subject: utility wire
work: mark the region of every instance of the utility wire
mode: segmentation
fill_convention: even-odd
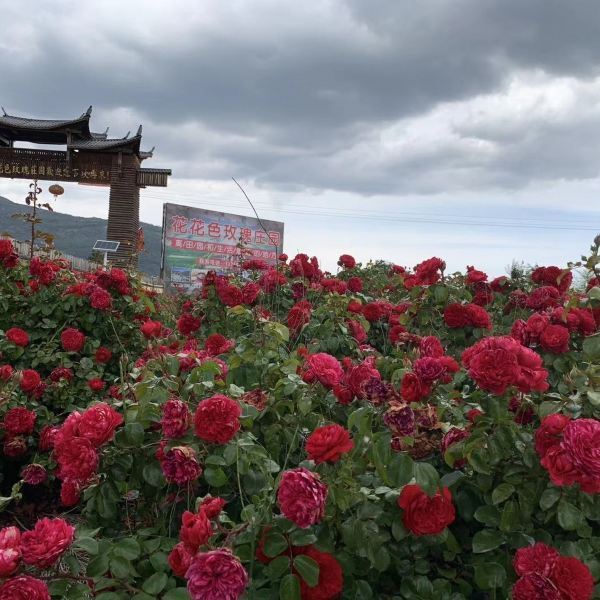
[[[496,223],[481,221],[447,220],[428,217],[421,217],[399,216],[399,212],[391,215],[381,215],[357,212],[356,214],[345,212],[320,211],[312,210],[296,210],[287,208],[261,207],[265,211],[270,212],[334,218],[342,218],[370,220],[392,222],[435,224],[466,226],[474,226],[504,228],[573,231],[598,231],[598,227],[571,226],[532,224],[513,222]],[[211,205],[218,207],[227,207],[240,208],[244,205],[212,202],[208,201],[200,201],[189,199],[187,203],[198,204],[204,207]],[[148,194],[144,196],[154,199],[165,200],[161,197]]]

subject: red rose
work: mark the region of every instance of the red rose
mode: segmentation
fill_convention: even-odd
[[[542,466],[548,470],[551,480],[556,486],[568,486],[573,484],[577,481],[579,473],[567,454],[562,450],[561,446],[554,446],[547,450],[541,461]]]
[[[451,446],[470,436],[469,432],[465,430],[454,427],[452,427],[444,436],[442,440],[441,450],[443,456]],[[466,463],[466,459],[459,459],[454,462],[453,467],[456,469],[462,468]]]
[[[168,563],[175,575],[183,579],[189,567],[194,554],[183,542],[179,542],[172,550],[168,556]]]
[[[301,300],[290,309],[287,318],[287,324],[291,331],[295,334],[299,333],[303,326],[309,323],[311,318],[311,310],[312,308],[311,303],[305,300]]]
[[[235,340],[227,338],[220,334],[216,333],[208,336],[204,344],[204,348],[210,356],[217,356],[228,352],[235,347]]]
[[[419,343],[419,351],[421,357],[436,357],[438,358],[444,356],[444,350],[440,341],[437,337],[433,336],[427,336],[422,338]]]
[[[183,436],[187,431],[191,423],[191,414],[186,403],[177,398],[170,398],[163,406],[161,424],[163,436],[168,439],[175,439]]]
[[[99,457],[97,452],[89,440],[85,438],[78,437],[74,438],[68,438],[63,441],[56,443],[54,451],[59,468],[58,476],[62,479],[69,479],[84,483],[96,472],[99,462]]]
[[[370,322],[376,322],[381,320],[385,317],[389,316],[392,310],[393,306],[389,302],[385,301],[374,301],[366,304],[362,307],[362,313],[366,319]]]
[[[223,498],[207,496],[207,497],[203,499],[200,505],[199,510],[203,511],[209,519],[214,519],[219,516],[226,503],[226,502]]]
[[[28,346],[29,340],[29,335],[21,328],[14,327],[7,330],[5,335],[7,340],[17,346],[24,347]]]
[[[303,377],[304,381],[311,383],[317,380],[324,386],[330,389],[338,384],[344,374],[340,363],[336,358],[326,353],[318,353],[309,356],[306,361],[303,367]]]
[[[558,446],[562,438],[562,432],[570,421],[570,417],[560,414],[555,414],[547,416],[543,419],[540,426],[535,433],[535,448],[538,455],[542,458],[551,447]]]
[[[85,335],[77,329],[73,328],[67,328],[62,332],[61,337],[61,344],[64,350],[68,352],[80,352],[84,346],[85,340]]]
[[[537,574],[531,574],[523,576],[516,582],[512,589],[512,600],[564,600],[560,593],[549,579]]]
[[[294,552],[295,556],[302,555],[307,556],[315,561],[319,567],[319,577],[316,586],[309,586],[305,581],[300,577],[301,593],[302,600],[333,600],[339,597],[343,590],[343,573],[341,565],[335,557],[331,554],[326,552],[322,552],[311,546],[303,546],[294,548]]]
[[[97,448],[101,446],[112,439],[116,428],[123,423],[123,417],[105,402],[100,402],[85,410],[82,414],[78,424],[79,436],[89,439],[93,446]]]
[[[197,552],[199,547],[206,544],[212,533],[212,529],[210,521],[204,512],[193,513],[189,511],[185,511],[182,516],[182,523],[179,534],[180,540],[186,545],[187,549],[194,553]]]
[[[590,418],[579,418],[568,422],[563,432],[563,436],[560,446],[574,466],[585,476],[600,480],[600,421]]]
[[[525,302],[526,307],[535,310],[544,310],[550,307],[554,307],[559,304],[560,296],[560,292],[555,286],[546,286],[534,289],[527,298]]]
[[[80,485],[75,481],[70,480],[66,480],[62,482],[60,493],[61,504],[66,507],[75,506],[79,502],[81,489]]]
[[[348,327],[350,335],[354,338],[356,342],[360,344],[364,343],[367,339],[367,334],[360,322],[354,320],[348,319],[346,323]]]
[[[4,381],[8,381],[12,376],[14,372],[14,370],[12,366],[7,364],[5,365],[1,365],[0,368],[0,380]]]
[[[242,597],[248,582],[248,574],[238,559],[228,549],[223,548],[201,553],[192,558],[191,564],[186,574],[188,582],[188,591],[192,600],[215,600],[219,599],[228,600],[237,600]]]
[[[159,337],[161,334],[162,329],[162,325],[159,321],[146,320],[140,328],[141,332],[146,339],[151,339]]]
[[[239,418],[241,414],[241,409],[238,403],[224,395],[218,394],[200,402],[196,410],[194,419],[195,427],[195,434],[201,439],[207,442],[221,444],[225,444],[231,440],[240,428]]]
[[[353,293],[358,293],[362,292],[363,288],[363,284],[362,280],[358,277],[352,277],[347,281],[349,291]]]
[[[27,564],[42,568],[47,568],[55,564],[58,559],[70,546],[73,540],[75,529],[64,520],[60,518],[51,519],[43,518],[36,522],[33,530],[24,532],[21,537],[21,548],[23,561]]]
[[[491,319],[489,313],[482,307],[473,303],[465,305],[466,316],[468,320],[468,324],[472,327],[490,329],[492,328]]]
[[[557,354],[568,352],[569,348],[570,337],[568,329],[565,326],[549,324],[542,332],[539,339],[541,347],[545,350],[552,353]]]
[[[48,378],[53,382],[58,382],[64,379],[64,380],[68,381],[72,381],[74,377],[73,371],[69,368],[63,367],[58,367],[53,369]]]
[[[355,267],[356,266],[356,262],[354,258],[350,255],[346,254],[344,254],[339,257],[338,264],[340,266],[342,266],[347,269],[351,269]]]
[[[472,284],[487,281],[488,275],[481,271],[476,269],[472,266],[467,266],[467,270],[466,281],[467,284]]]
[[[52,449],[54,445],[54,439],[59,428],[47,425],[42,428],[40,433],[39,442],[39,449],[42,451],[47,451]]]
[[[349,368],[346,374],[345,379],[346,384],[357,398],[362,399],[366,399],[365,389],[365,385],[373,379],[381,379],[381,376],[374,364],[374,358],[371,357],[358,364]]]
[[[27,394],[32,394],[36,393],[41,384],[41,378],[39,374],[35,370],[31,369],[26,369],[21,372],[19,385],[22,390]]]
[[[50,596],[47,584],[36,578],[26,575],[22,575],[6,580],[0,587],[0,600],[50,600]]]
[[[513,338],[508,336],[483,338],[463,352],[462,359],[464,365],[479,387],[496,395],[503,394],[511,385],[515,385],[521,392],[544,391],[549,387],[546,380],[548,373],[542,366],[543,362],[540,356],[533,351],[523,346]]]
[[[402,520],[406,528],[415,535],[432,535],[440,533],[455,520],[455,511],[450,490],[445,487],[431,498],[423,491],[419,485],[413,484],[404,487],[398,499],[398,505],[403,511]]]
[[[231,307],[239,305],[243,303],[243,295],[241,290],[233,285],[227,284],[223,285],[217,286],[217,295],[220,301],[227,306]]]
[[[17,407],[8,410],[4,416],[2,426],[8,433],[13,435],[22,434],[30,434],[33,430],[36,418],[36,413],[21,407]]]
[[[400,394],[403,400],[408,403],[417,402],[429,394],[430,388],[421,382],[419,378],[415,373],[407,372],[402,378]]]
[[[284,472],[281,476],[277,494],[278,505],[283,515],[301,528],[307,528],[321,520],[325,513],[325,505],[328,492],[327,485],[321,481],[318,475],[302,467],[298,467]]]
[[[517,551],[513,560],[513,565],[516,573],[521,576],[532,574],[537,574],[549,577],[560,555],[557,550],[542,543],[537,543],[532,546],[520,548]]]
[[[112,357],[112,352],[107,348],[103,347],[99,347],[95,354],[95,359],[97,363],[104,364],[108,363]]]
[[[3,451],[6,456],[13,457],[18,457],[23,455],[27,450],[27,443],[26,439],[22,436],[6,436],[4,439]]]
[[[350,312],[354,314],[361,314],[363,308],[362,303],[358,300],[353,299],[349,301],[347,308],[348,312]]]
[[[325,462],[333,463],[339,461],[342,455],[351,451],[354,445],[348,430],[337,424],[332,424],[317,428],[311,433],[306,442],[306,449],[309,459],[313,460],[318,464]]]
[[[389,330],[388,335],[390,342],[395,345],[400,342],[405,342],[407,338],[407,329],[402,325],[398,324],[392,326]]]
[[[260,293],[261,289],[258,284],[253,282],[249,282],[243,286],[242,291],[242,300],[244,304],[249,305],[253,304],[257,299]]]
[[[415,361],[413,367],[415,373],[420,380],[426,384],[431,384],[442,377],[445,373],[446,369],[442,361],[439,358],[429,357],[420,358]]]
[[[177,324],[177,328],[179,332],[183,335],[187,336],[193,333],[199,329],[201,325],[201,318],[195,317],[187,312],[179,317]]]
[[[447,306],[444,311],[444,320],[447,326],[451,328],[461,328],[467,326],[470,321],[465,308],[461,303],[452,303]]]
[[[98,310],[108,310],[112,305],[112,297],[109,292],[99,287],[94,287],[89,296],[90,305],[94,308]]]
[[[169,449],[164,453],[164,457],[161,462],[161,466],[163,474],[168,483],[173,483],[182,486],[187,484],[199,478],[202,472],[202,470],[198,462],[195,451],[189,447],[180,446]]]
[[[93,378],[89,380],[88,379],[87,384],[90,389],[91,390],[95,392],[100,392],[104,389],[105,385],[105,383],[102,379],[98,378]]]
[[[21,557],[20,541],[21,535],[17,527],[12,526],[0,529],[0,578],[6,578],[13,574],[18,568]]]
[[[47,473],[45,468],[41,465],[32,463],[23,468],[21,472],[21,477],[26,484],[33,485],[38,485],[44,482],[47,478]]]
[[[561,556],[556,563],[550,578],[562,595],[565,600],[588,600],[592,598],[594,584],[594,580],[588,567],[575,557],[567,557]]]

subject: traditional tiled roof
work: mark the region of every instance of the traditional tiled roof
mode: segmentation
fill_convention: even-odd
[[[7,114],[3,107],[0,117],[0,147],[10,146],[15,142],[27,142],[41,144],[57,144],[66,145],[67,149],[85,152],[121,152],[137,154],[140,159],[151,158],[153,149],[148,152],[140,152],[142,129],[141,125],[135,136],[129,138],[129,132],[124,138],[108,138],[108,127],[104,133],[90,132],[89,123],[92,111],[91,105],[81,116],[75,119],[64,120],[52,119],[36,119],[16,116]]]

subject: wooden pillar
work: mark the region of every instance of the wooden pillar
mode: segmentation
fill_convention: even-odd
[[[137,170],[141,163],[136,155],[113,155],[109,203],[109,210],[107,230],[107,239],[120,242],[119,251],[109,254],[110,261],[114,264],[122,266],[137,266],[136,248],[139,225],[139,188],[137,184]]]

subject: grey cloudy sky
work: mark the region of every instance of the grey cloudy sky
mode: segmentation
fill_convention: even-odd
[[[143,122],[145,146],[158,146],[151,166],[173,167],[174,175],[169,189],[143,191],[142,218],[160,224],[163,200],[249,213],[230,177],[240,179],[266,218],[286,220],[286,251],[316,253],[332,268],[339,253],[351,252],[360,260],[383,257],[408,266],[433,254],[443,255],[456,270],[474,262],[498,274],[514,258],[562,264],[584,252],[600,226],[600,2],[593,0],[311,0],[301,3],[285,0],[201,0],[140,1],[0,0],[0,101],[9,113],[45,117],[72,117],[94,104],[93,126],[119,137]],[[106,216],[107,193],[72,185],[60,203],[64,211],[83,215]],[[22,197],[22,183],[2,180],[0,194],[16,199]]]

